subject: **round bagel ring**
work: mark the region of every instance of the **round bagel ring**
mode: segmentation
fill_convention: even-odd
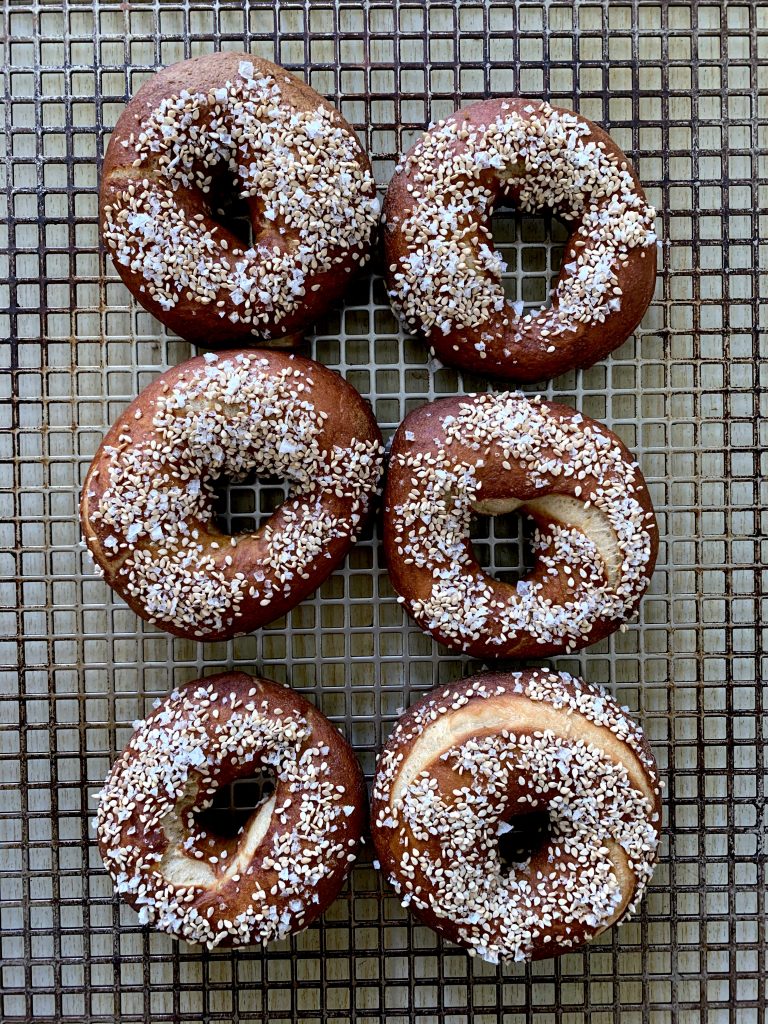
[[[368,260],[379,217],[379,202],[369,160],[351,126],[331,104],[299,79],[265,59],[244,53],[222,52],[189,59],[162,69],[145,82],[121,114],[108,145],[101,181],[100,216],[102,235],[120,277],[137,300],[167,327],[188,340],[212,346],[257,338],[281,348],[297,345],[302,334],[344,293],[352,273]],[[218,221],[220,200],[228,191],[246,202],[254,236],[249,245]]]
[[[371,809],[371,831],[380,866],[402,900],[425,924],[489,962],[535,960],[577,949],[634,911],[651,877],[658,847],[661,816],[659,777],[654,758],[639,728],[606,692],[563,673],[540,671],[480,674],[432,691],[418,699],[399,720],[378,760]],[[547,815],[548,833],[530,851],[521,849],[513,826],[530,827],[530,814]],[[505,833],[518,842],[503,851]]]
[[[404,157],[390,183],[384,205],[387,282],[391,302],[409,330],[422,333],[441,362],[487,376],[530,382],[552,378],[570,369],[592,365],[624,342],[641,320],[654,292],[657,250],[653,208],[649,206],[636,174],[623,152],[599,126],[577,114],[536,101],[510,97],[475,103],[429,129]],[[491,214],[500,201],[528,212],[548,208],[571,227],[565,259],[552,293],[551,306],[523,316],[523,302],[508,303],[503,290],[504,262],[492,243]]]
[[[265,943],[303,930],[334,901],[355,859],[366,817],[366,789],[357,757],[332,723],[305,699],[284,686],[240,672],[227,672],[176,688],[145,720],[137,722],[129,743],[112,768],[100,794],[96,828],[101,856],[118,892],[139,912],[139,921],[183,939],[208,946]],[[210,836],[194,817],[211,806],[216,791],[238,779],[253,777],[261,770],[273,773],[275,789],[264,797],[235,837]]]
[[[612,633],[633,614],[652,576],[658,548],[658,535],[650,496],[638,466],[622,442],[603,425],[567,407],[516,393],[455,396],[421,406],[407,416],[393,440],[385,490],[383,543],[390,579],[404,606],[421,628],[441,643],[482,659],[545,657],[580,649]],[[494,515],[519,510],[535,521],[537,561],[532,571],[514,585],[488,575],[477,562],[469,535],[472,513]]]
[[[137,614],[173,634],[195,640],[216,641],[252,631],[285,614],[317,588],[341,562],[364,525],[381,474],[383,450],[379,430],[368,403],[339,374],[311,360],[281,351],[250,350],[205,354],[166,371],[140,393],[107,433],[86,476],[81,502],[81,519],[87,547],[108,582]],[[223,477],[236,481],[254,474],[283,477],[292,483],[292,494],[254,533],[224,535],[215,522],[214,483]]]

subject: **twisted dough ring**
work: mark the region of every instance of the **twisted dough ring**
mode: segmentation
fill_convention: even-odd
[[[147,81],[129,103],[115,127],[104,163],[100,197],[102,234],[120,276],[131,292],[153,315],[183,337],[209,345],[255,337],[288,346],[341,296],[352,272],[367,261],[380,211],[369,160],[354,132],[342,115],[316,92],[278,66],[250,54],[226,52],[197,57],[163,69]],[[218,195],[229,190],[247,202],[254,237],[250,246],[217,221]]]
[[[371,810],[372,834],[381,867],[403,901],[423,922],[487,961],[540,959],[578,948],[633,911],[653,873],[660,828],[660,787],[655,762],[640,730],[606,693],[564,673],[532,672],[478,675],[424,695],[400,718],[378,761]],[[503,864],[498,842],[518,817],[536,811],[548,812],[549,835],[524,862]]]
[[[385,493],[384,546],[391,582],[408,611],[423,629],[442,643],[482,659],[549,656],[589,645],[615,631],[634,611],[650,581],[659,542],[651,501],[640,470],[620,440],[602,425],[566,407],[513,393],[467,395],[440,400],[415,410],[402,423],[393,440]],[[513,586],[487,575],[476,561],[469,535],[472,513],[496,514],[517,509],[532,517],[539,529],[533,544],[539,554],[533,572]]]
[[[85,543],[107,580],[136,613],[175,635],[202,640],[223,639],[253,630],[281,616],[315,590],[343,559],[365,522],[382,468],[381,436],[368,404],[341,376],[316,362],[281,351],[207,353],[165,372],[138,396],[107,434],[88,471],[80,503]],[[288,478],[294,492],[255,533],[229,536],[216,527],[213,486],[219,478],[241,479],[254,472]]]
[[[428,130],[403,159],[389,185],[384,209],[387,280],[391,301],[410,330],[422,332],[443,362],[486,375],[524,381],[549,379],[571,368],[589,366],[620,345],[638,325],[652,297],[656,271],[655,215],[626,156],[601,128],[579,115],[538,101],[510,98],[475,103]],[[570,225],[571,233],[550,307],[523,316],[522,303],[508,304],[502,286],[503,260],[494,247],[489,217],[498,202],[510,202],[526,212],[547,207]]]
[[[193,682],[172,692],[145,720],[137,723],[131,740],[112,768],[101,793],[96,822],[100,853],[119,893],[138,911],[141,923],[206,946],[266,943],[304,929],[334,900],[353,864],[365,820],[366,800],[364,780],[354,752],[330,722],[314,706],[288,688],[235,671]],[[274,772],[274,791],[259,804],[238,835],[230,839],[210,836],[201,829],[194,816],[209,807],[217,790],[240,778],[252,776],[261,769]]]

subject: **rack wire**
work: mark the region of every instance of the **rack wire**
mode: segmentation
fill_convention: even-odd
[[[556,1024],[758,1024],[766,1015],[765,770],[759,563],[766,490],[760,490],[765,304],[767,172],[762,146],[768,130],[768,7],[758,2],[460,2],[231,1],[6,2],[4,6],[5,168],[2,304],[3,361],[0,454],[0,1019],[45,1022],[289,1022]],[[376,524],[316,596],[258,635],[206,647],[173,639],[139,622],[94,576],[78,543],[77,495],[85,470],[107,426],[144,384],[191,352],[130,299],[98,245],[98,172],[111,128],[129,96],[158,65],[224,48],[249,50],[285,64],[337,104],[367,142],[382,187],[401,152],[426,124],[479,97],[517,93],[550,99],[603,122],[634,160],[659,213],[664,255],[655,300],[635,336],[602,364],[544,385],[541,390],[609,423],[638,453],[655,499],[663,541],[659,566],[637,624],[579,655],[554,663],[607,686],[643,720],[668,784],[662,859],[638,918],[583,951],[528,967],[479,964],[413,922],[365,859],[320,925],[269,949],[204,952],[141,929],[133,912],[116,901],[91,839],[92,797],[137,718],[174,684],[223,667],[241,667],[293,684],[344,729],[368,773],[399,709],[424,689],[467,673],[473,665],[435,645],[404,618],[382,569]],[[431,398],[489,385],[431,363],[419,341],[401,335],[376,271],[356,281],[342,308],[317,327],[308,350],[367,395],[388,434],[408,410]],[[530,302],[542,299],[558,255],[546,221],[499,215],[493,230],[513,261],[507,291]],[[516,518],[481,521],[477,546],[492,571],[514,574],[525,555]],[[266,486],[230,488],[221,510],[234,523],[269,509],[276,493]]]

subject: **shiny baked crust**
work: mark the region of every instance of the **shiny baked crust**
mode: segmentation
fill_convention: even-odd
[[[509,97],[476,103],[431,127],[403,158],[388,187],[384,210],[387,281],[391,302],[409,329],[425,336],[432,350],[445,363],[488,376],[523,381],[540,381],[596,362],[623,343],[639,323],[654,293],[657,244],[653,210],[627,157],[603,129],[578,114],[537,101]],[[548,208],[568,224],[571,232],[550,307],[523,316],[523,302],[508,303],[500,280],[505,267],[493,244],[490,220],[495,204],[508,203],[528,212]]]

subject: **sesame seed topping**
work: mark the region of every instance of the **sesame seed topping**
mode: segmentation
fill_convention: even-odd
[[[558,336],[585,323],[604,323],[622,305],[617,273],[630,250],[655,246],[654,212],[625,164],[594,141],[590,124],[579,115],[543,104],[498,115],[490,124],[477,125],[460,114],[428,130],[401,162],[395,175],[408,181],[405,210],[386,211],[391,248],[399,254],[390,269],[391,300],[409,329],[448,334],[457,329],[478,328],[504,315],[513,330],[504,332],[511,344],[538,334],[547,353],[556,350],[550,335]],[[493,244],[489,221],[497,196],[513,187],[516,204],[525,212],[551,208],[577,224],[573,245],[555,289],[550,307],[527,315],[506,300],[501,279],[507,267]]]
[[[224,674],[174,690],[146,720],[136,723],[134,735],[113,768],[99,796],[97,831],[102,857],[119,893],[138,910],[141,923],[212,948],[220,943],[239,945],[280,939],[305,927],[316,915],[317,886],[339,888],[348,870],[350,853],[361,837],[348,810],[350,793],[331,776],[326,745],[315,740],[317,731],[348,748],[330,724],[302,699],[286,695],[283,686],[241,675]],[[274,793],[264,797],[232,844],[203,831],[195,815],[209,807],[218,788],[236,778],[246,777],[265,770],[274,775]],[[289,700],[294,710],[280,710],[278,702]],[[237,683],[237,694],[231,693],[233,677]]]

